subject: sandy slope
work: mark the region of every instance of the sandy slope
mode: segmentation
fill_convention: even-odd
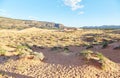
[[[12,60],[7,60],[7,58],[0,58],[0,63],[1,61],[0,67],[0,71],[6,74],[10,77],[10,76],[14,78],[120,78],[120,50],[113,50],[112,48],[118,44],[120,43],[112,43],[114,44],[110,44],[108,48],[104,49],[96,49],[101,46],[96,46],[93,50],[102,52],[103,54],[114,62],[118,64],[119,65],[119,69],[115,70],[105,71],[98,68],[93,65],[89,64],[87,64],[83,61],[81,57],[77,56],[76,53],[77,53],[84,49],[84,48],[72,46],[69,47],[70,51],[71,52],[65,53],[67,52],[63,52],[51,51],[51,49],[49,48],[42,49],[38,48],[35,48],[34,46],[33,50],[36,51],[41,52],[45,55],[46,59],[45,58],[44,62],[31,60],[26,59],[16,60],[15,58]],[[12,56],[11,59],[13,58]]]
[[[18,57],[16,56],[0,56],[0,73],[9,77],[7,78],[120,78],[120,50],[113,50],[113,47],[120,45],[120,42],[116,42],[111,44],[106,48],[101,50],[101,46],[94,46],[94,48],[90,50],[101,52],[108,58],[119,66],[116,70],[112,70],[112,69],[107,71],[99,69],[98,67],[92,64],[88,64],[81,58],[83,57],[78,56],[78,53],[83,50],[85,50],[85,47],[75,46],[69,46],[69,52],[60,51],[54,50],[56,51],[51,51],[51,48],[46,48],[42,49],[37,47],[33,47],[32,49],[37,52],[41,52],[45,55],[45,59],[42,63],[40,60],[33,60],[25,59],[23,58],[18,60]],[[93,30],[87,31],[88,30],[84,31],[68,32],[62,32],[47,30],[33,28],[22,30],[21,31],[13,30],[1,30],[0,33],[0,45],[10,51],[14,50],[13,48],[7,47],[5,46],[9,44],[13,46],[18,43],[23,42],[27,42],[25,43],[32,42],[32,44],[37,44],[47,46],[54,46],[58,44],[65,45],[82,44],[81,36],[84,35],[91,33],[93,36],[96,32],[96,34],[103,34],[104,32],[100,30],[98,31],[95,30],[94,32]],[[104,37],[110,36],[114,39],[119,39],[120,37],[119,33],[118,35],[114,34],[108,33],[107,36]],[[99,36],[95,38],[101,39],[103,38],[99,37]]]

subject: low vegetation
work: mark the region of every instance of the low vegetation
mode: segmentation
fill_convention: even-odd
[[[95,46],[91,45],[87,45],[86,48],[87,49],[93,48]]]
[[[85,58],[88,62],[91,58],[92,53],[93,55],[93,51],[89,50],[85,50],[79,53],[84,56],[84,60]]]
[[[16,52],[19,54],[17,55],[24,56],[28,55],[33,51],[26,46],[20,45],[19,44],[16,48]]]
[[[57,51],[62,49],[62,47],[53,47],[52,46],[51,51]]]
[[[90,50],[85,50],[81,52],[80,51],[80,55],[82,55],[83,59],[87,60],[87,63],[92,62],[93,64],[96,63],[101,69],[105,70],[114,69],[115,67],[115,63],[111,61],[102,54],[103,53],[98,52],[94,52]]]
[[[15,55],[19,57],[20,59],[23,58],[31,59],[40,60],[42,61],[45,57],[43,53],[39,52],[35,52],[29,47],[27,46],[29,45],[21,44],[19,46],[18,44],[15,48],[14,46],[15,50],[15,52],[13,52],[12,56]],[[5,55],[6,51],[7,50],[1,49],[0,50],[0,55]]]
[[[33,52],[32,55],[34,55],[34,59],[38,59],[42,61],[46,58],[45,57],[43,53],[41,52],[37,53],[39,52]]]
[[[70,32],[54,30],[41,29],[35,28],[28,28],[30,29],[18,30],[1,30],[0,33],[0,44],[6,46],[12,50],[8,51],[6,49],[2,48],[0,48],[0,54],[1,56],[5,56],[6,54],[6,52],[13,53],[21,59],[22,58],[28,59],[39,60],[43,61],[46,58],[42,52],[37,52],[33,50],[37,50],[38,51],[38,49],[42,51],[42,50],[47,49],[51,49],[48,51],[59,52],[66,52],[66,53],[70,52],[71,48],[70,47],[73,46],[77,46],[77,48],[92,49],[97,48],[94,46],[99,45],[103,47],[101,48],[107,48],[111,43],[118,42],[120,38],[120,34],[113,33],[112,34],[113,30],[89,30],[83,29]],[[95,61],[95,63],[99,64],[100,68],[103,69],[109,68],[113,68],[115,67],[111,64],[115,64],[112,62],[102,54],[99,52],[94,52],[90,50],[85,50],[80,52],[80,55],[82,55],[86,61],[88,62],[86,63]],[[120,48],[120,46],[118,46],[113,49],[119,50]],[[69,47],[67,46],[71,46]],[[99,49],[101,49],[100,47]]]
[[[108,47],[108,43],[109,42],[106,41],[102,42],[102,47],[103,49],[107,47]]]
[[[63,48],[63,51],[66,52],[70,52],[69,48],[67,46]]]
[[[0,47],[0,56],[5,56],[5,55],[7,51],[4,49]]]
[[[40,46],[45,47],[54,47],[58,46],[58,45],[63,47],[68,46],[74,45],[79,46],[77,45],[81,46],[84,45],[88,44],[87,45],[92,45],[87,48],[92,48],[92,46],[93,45],[105,45],[103,47],[107,46],[106,45],[106,43],[104,44],[103,41],[103,40],[105,37],[108,43],[108,45],[110,44],[109,41],[115,42],[119,40],[120,38],[120,34],[118,34],[112,33],[112,30],[108,30],[104,31],[105,30],[77,30],[70,33],[66,32],[61,32],[53,30],[40,29],[34,28],[30,28],[28,29],[27,29],[19,31],[7,30],[7,33],[6,31],[2,31],[1,29],[0,34],[0,44],[3,44],[11,46],[10,44],[14,45],[13,47],[19,44],[24,43]],[[3,34],[4,33],[6,34]]]

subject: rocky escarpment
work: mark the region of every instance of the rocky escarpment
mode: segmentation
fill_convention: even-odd
[[[0,28],[3,29],[21,29],[33,27],[42,28],[48,28],[48,29],[50,28],[54,29],[52,28],[57,28],[62,29],[65,27],[63,26],[65,25],[56,23],[48,22],[39,21],[31,20],[26,20],[14,19],[10,18],[0,17]]]

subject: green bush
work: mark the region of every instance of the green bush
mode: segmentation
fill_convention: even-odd
[[[93,54],[93,51],[89,50],[85,50],[81,52],[80,51],[80,55],[83,55],[84,58],[88,60],[90,60],[91,54]]]
[[[90,50],[85,50],[79,53],[82,55],[85,59],[87,59],[88,62],[92,61],[91,62],[93,61],[91,60],[97,61],[95,62],[99,64],[101,69],[105,69],[106,65],[106,58],[103,54],[98,52],[94,52]]]
[[[54,51],[62,49],[62,47],[52,47],[51,50]]]
[[[33,51],[31,49],[26,46],[20,45],[19,44],[16,48],[16,52],[18,52],[18,55],[28,55]]]
[[[106,48],[108,46],[108,42],[106,41],[102,43],[102,48]]]
[[[64,52],[69,52],[69,48],[68,47],[64,47]]]
[[[105,69],[106,64],[105,63],[105,56],[101,53],[96,53],[96,56],[100,59],[97,61],[101,64],[101,68],[104,69]]]
[[[87,49],[93,48],[93,45],[87,45],[86,48]]]

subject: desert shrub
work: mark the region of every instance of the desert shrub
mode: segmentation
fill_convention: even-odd
[[[5,49],[1,48],[0,49],[0,56],[4,56],[7,51]]]
[[[18,45],[16,48],[17,51],[21,51],[26,49],[28,47],[26,46]]]
[[[38,46],[38,48],[43,49],[45,48],[42,46]]]
[[[34,45],[31,47],[37,48],[44,49],[44,47],[39,45]]]
[[[80,54],[81,56],[82,54],[84,58],[89,61],[90,59],[92,53],[93,55],[93,51],[89,50],[83,50],[85,51],[81,51]]]
[[[43,53],[39,52],[33,52],[32,55],[34,55],[34,59],[40,59],[41,61],[44,60],[45,57]]]
[[[106,57],[101,53],[97,52],[96,54],[99,59],[102,60]]]
[[[86,47],[87,46],[91,44],[87,42],[83,42],[81,45],[82,47]]]
[[[93,48],[93,45],[87,45],[86,48],[87,49]]]
[[[32,45],[31,47],[31,44],[25,43],[21,44],[27,48],[31,49]]]
[[[57,46],[53,47],[52,46],[51,51],[54,51],[62,49],[62,47],[55,47]]]
[[[33,51],[31,49],[26,46],[20,45],[19,44],[16,48],[16,52],[18,52],[18,55],[28,55]]]
[[[87,62],[89,62],[95,63],[100,66],[101,69],[106,69],[110,63],[111,64],[113,63],[102,54],[102,53],[90,51],[91,50],[85,50],[79,53],[84,57],[82,58],[87,59]],[[95,62],[93,62],[93,61],[94,61]]]
[[[29,47],[21,45],[18,45],[16,48],[16,52],[18,52],[18,55],[22,58],[35,59],[40,59],[41,61],[46,57],[42,54],[44,53],[34,52],[29,48]]]
[[[91,54],[94,52],[90,50],[84,50],[79,53],[83,55]]]
[[[94,37],[92,36],[83,36],[82,40],[87,42],[91,42],[95,41]]]
[[[68,47],[69,46],[62,47],[58,46],[56,47],[57,46],[53,47],[52,46],[51,51],[64,52],[69,52],[70,51]]]
[[[107,47],[108,46],[108,42],[106,41],[105,40],[102,44],[102,47],[103,49]]]
[[[69,48],[67,46],[63,48],[64,53],[65,52],[69,52]]]
[[[96,53],[97,58],[99,58],[98,62],[101,64],[101,68],[104,69],[105,69],[105,65],[106,67],[105,62],[105,56],[101,53]]]

